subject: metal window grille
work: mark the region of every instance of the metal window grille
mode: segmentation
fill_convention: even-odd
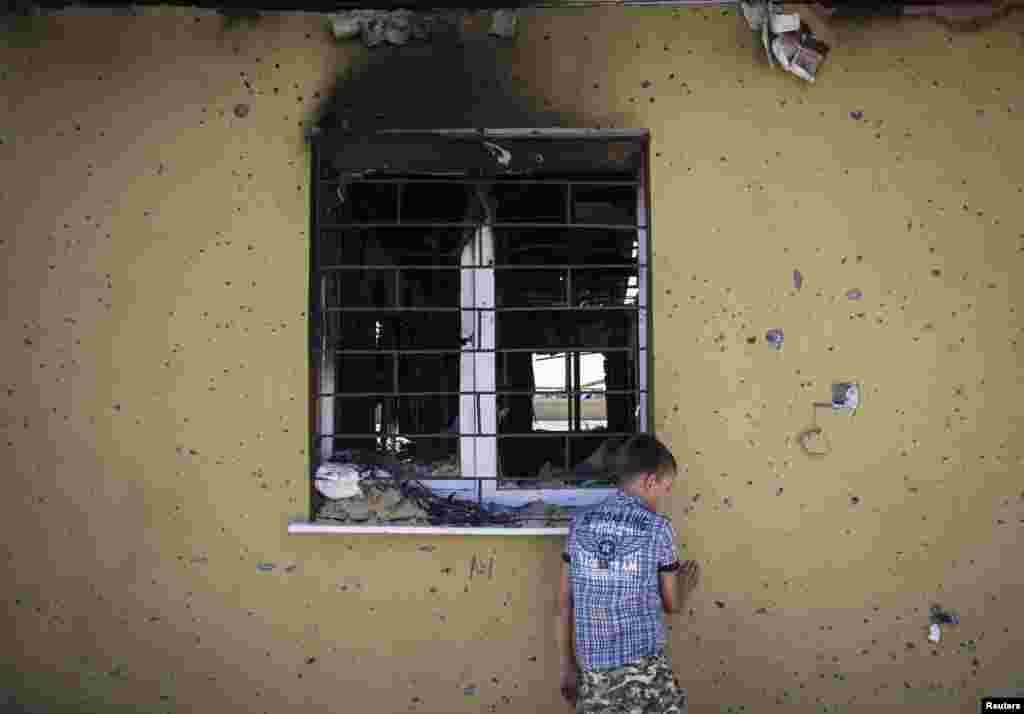
[[[589,504],[606,495],[614,475],[606,468],[591,468],[597,450],[650,429],[650,254],[646,140],[639,170],[612,172],[608,170],[524,172],[446,172],[442,174],[404,170],[342,172],[313,143],[313,204],[310,297],[311,447],[313,475],[321,463],[368,452],[401,465],[432,493],[454,500],[517,507],[538,499],[569,507]],[[556,135],[549,139],[570,146],[594,139]],[[311,488],[316,514],[319,495]]]

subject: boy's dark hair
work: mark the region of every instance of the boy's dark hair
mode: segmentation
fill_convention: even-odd
[[[673,475],[677,472],[677,463],[670,450],[652,435],[640,433],[633,436],[618,449],[615,460],[620,485],[624,485],[630,482],[642,474],[655,473],[660,478]]]

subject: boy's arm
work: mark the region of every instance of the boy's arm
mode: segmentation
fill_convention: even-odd
[[[664,611],[671,614],[680,612],[689,596],[699,581],[700,570],[697,561],[689,560],[684,562],[676,569],[672,571],[663,571],[659,573],[659,582]]]
[[[663,571],[659,572],[659,579],[660,591],[664,613],[673,614],[679,612],[682,606],[679,597],[677,582],[678,580],[677,575],[679,570],[667,572]]]
[[[675,530],[670,521],[664,521],[657,534],[656,540],[657,562],[659,574],[659,587],[664,612],[671,614],[680,612],[689,595],[696,585],[699,578],[699,567],[695,561],[687,561],[683,563],[679,561]]]

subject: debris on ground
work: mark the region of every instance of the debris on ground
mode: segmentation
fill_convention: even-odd
[[[528,528],[543,528],[548,526],[548,511],[547,506],[541,499],[530,503],[519,511],[523,527]]]
[[[784,332],[782,328],[774,328],[767,331],[765,338],[767,343],[777,350],[781,350],[784,343]]]
[[[347,463],[326,462],[320,465],[314,478],[316,489],[324,496],[329,499],[344,499],[356,497],[362,493],[358,486],[361,474],[360,470],[355,464]]]
[[[400,10],[393,10],[385,22],[385,38],[391,45],[402,45],[407,43],[411,35],[411,20],[412,12],[408,10]]]
[[[332,461],[323,463],[318,469],[317,489],[323,498],[312,520],[357,525],[417,525],[485,527],[554,527],[565,523],[573,509],[539,501],[519,507],[507,507],[456,498],[456,493],[446,496],[436,493],[422,482],[449,476],[458,477],[457,456],[433,462],[399,461],[387,454],[348,449],[336,453]],[[548,465],[543,474],[547,479],[535,484],[549,487],[559,477],[569,477],[568,471]],[[335,499],[326,494],[347,496]],[[559,485],[565,486],[565,481],[558,480]]]
[[[332,31],[336,39],[352,39],[359,35],[362,30],[362,18],[356,11],[340,13],[332,19]]]
[[[358,523],[384,523],[407,522],[425,524],[429,522],[429,513],[413,499],[404,497],[399,482],[385,475],[383,483],[391,482],[391,487],[367,486],[355,497],[328,500],[321,509],[318,515],[322,518],[336,521]]]

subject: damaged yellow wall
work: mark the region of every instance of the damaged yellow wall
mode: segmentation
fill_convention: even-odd
[[[2,695],[32,711],[63,712],[560,712],[552,631],[558,538],[288,537],[285,522],[306,512],[308,167],[301,125],[341,68],[365,60],[359,44],[335,45],[316,16],[275,17],[239,34],[222,35],[216,17],[61,17],[45,20],[40,43],[3,48],[0,251],[7,273],[4,315]],[[670,648],[694,711],[856,711],[863,703],[934,704],[973,713],[980,693],[1023,689],[1020,546],[1024,504],[1020,338],[1024,244],[1022,13],[977,34],[954,34],[927,19],[844,27],[814,86],[769,68],[734,12],[606,9],[525,12],[509,62],[535,93],[602,126],[648,128],[652,134],[657,431],[692,468],[672,507],[689,553],[705,566],[690,612],[674,620]],[[813,462],[793,442],[836,379],[863,382],[866,402],[855,418],[819,414],[833,453]],[[931,602],[958,610],[963,620],[934,647],[925,638]],[[763,342],[768,328],[785,329],[785,347],[778,353]]]

